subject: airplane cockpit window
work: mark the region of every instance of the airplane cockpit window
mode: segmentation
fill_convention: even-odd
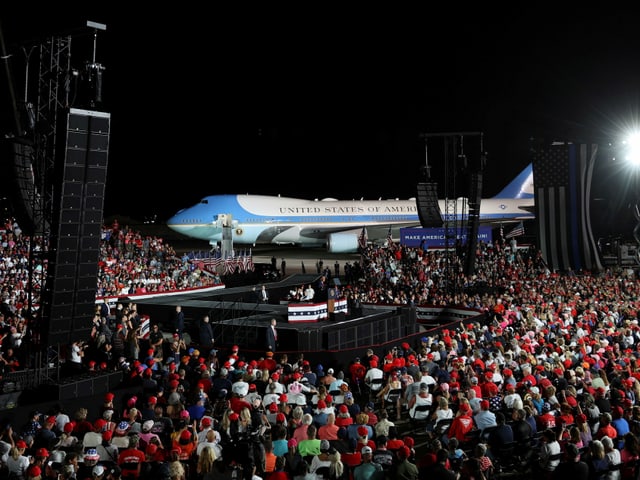
[[[203,204],[208,204],[208,200],[209,199],[205,198],[203,199],[202,199],[200,203]]]

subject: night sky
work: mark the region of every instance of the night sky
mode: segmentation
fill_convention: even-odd
[[[585,141],[604,144],[618,140],[624,129],[636,124],[640,84],[640,40],[633,21],[627,13],[587,12],[565,14],[546,11],[474,15],[457,12],[388,14],[382,10],[370,19],[338,12],[215,12],[179,11],[130,12],[73,10],[27,11],[0,15],[18,96],[23,97],[24,60],[16,46],[27,40],[79,28],[89,20],[107,24],[107,32],[99,32],[95,59],[105,66],[102,109],[112,114],[105,216],[120,215],[142,218],[156,215],[160,221],[207,195],[219,193],[277,194],[307,198],[405,198],[414,196],[425,159],[425,142],[421,135],[448,132],[483,132],[484,149],[488,154],[483,187],[484,197],[495,194],[528,163],[532,139]],[[596,195],[616,197],[603,203],[624,212],[629,208],[618,187],[610,187],[625,175],[600,174]],[[79,34],[72,41],[72,63],[79,69],[92,55],[92,36]],[[444,160],[434,139],[428,159],[434,180],[443,183]],[[5,131],[12,127],[8,118],[6,76],[2,74],[2,123]],[[465,144],[469,158],[479,154],[480,147],[470,139]],[[602,159],[602,172],[616,171],[618,164]]]

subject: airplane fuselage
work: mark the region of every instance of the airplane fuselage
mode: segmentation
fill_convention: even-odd
[[[370,238],[375,238],[374,228],[380,229],[380,238],[385,238],[390,227],[396,237],[400,227],[420,226],[416,200],[355,200],[351,201],[331,200],[316,201],[291,198],[254,195],[218,195],[204,198],[201,203],[181,211],[168,221],[168,227],[187,236],[208,241],[213,244],[222,241],[222,228],[225,220],[230,219],[232,228],[233,242],[241,244],[290,244],[308,246],[324,246],[327,242],[327,235],[338,232],[358,234],[364,226]],[[525,202],[521,199],[486,199],[481,202],[480,217],[482,223],[508,221],[533,218],[532,213],[520,207],[529,207],[531,202]],[[460,220],[468,216],[468,205],[464,200],[458,199],[454,208],[455,214],[450,220]],[[439,201],[444,221],[452,207],[446,208],[445,201]]]
[[[315,200],[263,195],[227,195],[205,196],[197,205],[178,211],[166,224],[175,231],[190,237],[209,241],[213,245],[223,241],[223,230],[232,232],[233,243],[252,245],[265,244],[288,244],[312,247],[327,246],[331,251],[338,252],[357,251],[359,237],[365,228],[369,239],[387,239],[390,230],[393,237],[398,238],[400,228],[421,226],[416,200],[341,200],[331,199]],[[482,224],[517,221],[534,218],[533,172],[530,164],[494,198],[481,199],[479,219]],[[464,198],[453,201],[439,200],[438,204],[443,221],[467,221],[469,212],[468,203]]]

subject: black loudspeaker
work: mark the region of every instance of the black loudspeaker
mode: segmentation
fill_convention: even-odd
[[[65,139],[64,149],[58,152],[56,159],[55,174],[59,181],[53,195],[52,235],[47,284],[50,297],[49,308],[49,324],[47,344],[52,345],[88,338],[91,331],[95,305],[97,278],[107,167],[110,121],[110,113],[71,109],[67,117],[66,129],[61,133]]]
[[[437,183],[431,182],[422,182],[417,184],[417,193],[416,200],[419,219],[423,228],[442,227],[443,223],[442,216],[437,197]]]
[[[467,248],[465,264],[465,272],[469,277],[475,273],[475,266],[477,239],[480,223],[480,217],[481,201],[483,181],[483,176],[481,172],[475,172],[470,175],[470,183],[469,188],[470,192],[469,199],[468,230],[467,241]]]

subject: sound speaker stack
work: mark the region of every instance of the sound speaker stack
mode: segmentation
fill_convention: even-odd
[[[64,130],[60,135],[65,137],[64,149],[56,155],[59,160],[54,168],[56,179],[53,196],[51,236],[46,297],[44,319],[48,318],[47,345],[63,344],[89,338],[95,309],[98,265],[103,219],[104,196],[107,172],[110,120],[110,113],[70,108]]]

